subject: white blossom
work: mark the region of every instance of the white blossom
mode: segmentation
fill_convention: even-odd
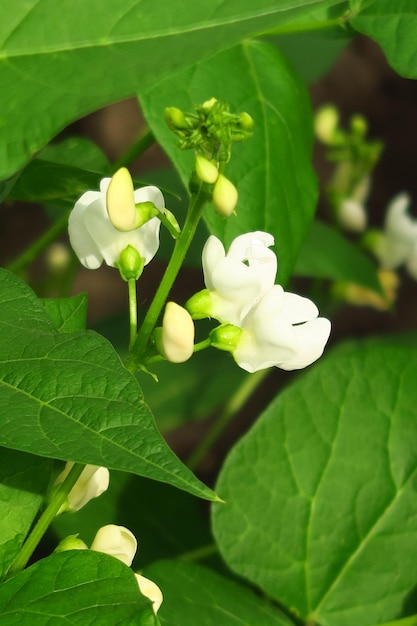
[[[104,260],[106,264],[113,267],[117,266],[122,251],[129,245],[136,249],[144,260],[145,265],[153,258],[159,248],[159,240],[160,220],[155,216],[140,227],[125,231],[119,230],[110,219],[106,204],[106,195],[111,179],[105,177],[100,184],[100,191],[88,191],[82,195],[76,203],[70,215],[68,226],[70,242],[81,263],[89,269],[98,269]],[[161,212],[164,207],[164,199],[160,190],[152,186],[147,186],[134,191],[134,204],[150,202]]]
[[[337,217],[340,224],[343,228],[351,232],[362,232],[365,230],[367,223],[367,212],[363,203],[354,199],[348,198],[343,200],[337,210]]]
[[[72,488],[67,497],[67,503],[65,510],[73,512],[80,510],[83,507],[92,499],[97,497],[107,490],[109,483],[109,472],[107,468],[93,465],[86,465],[84,469],[75,484]],[[65,479],[74,465],[74,462],[67,462],[66,466],[56,479],[55,486],[61,484]]]
[[[417,244],[417,220],[411,218],[407,211],[410,203],[410,199],[407,193],[403,193],[396,196],[391,202],[388,207],[385,220],[384,231],[373,238],[372,250],[384,269],[395,269],[404,264],[412,275],[416,276]]]

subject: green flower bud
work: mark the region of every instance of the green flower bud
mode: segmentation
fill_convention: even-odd
[[[78,534],[73,534],[75,535],[70,535],[63,539],[59,543],[54,550],[54,553],[64,552],[70,550],[87,550],[88,548],[86,544],[82,540],[78,538]]]
[[[216,210],[216,212],[225,217],[231,216],[236,206],[238,199],[238,193],[236,188],[231,181],[227,179],[223,174],[219,174],[218,178],[213,190],[212,200]]]
[[[164,113],[164,118],[167,125],[171,130],[183,130],[189,128],[185,117],[182,111],[175,107],[166,107]]]
[[[143,271],[145,262],[143,258],[133,246],[129,245],[122,251],[117,264],[121,277],[127,282],[132,279],[138,280]]]
[[[211,184],[215,183],[219,175],[216,165],[201,155],[197,155],[196,160],[196,173],[200,180],[206,183]]]
[[[252,117],[247,113],[243,112],[239,114],[239,124],[242,129],[248,131],[252,130],[252,129],[254,125],[254,121]]]
[[[328,104],[319,109],[315,116],[314,124],[316,136],[325,144],[332,144],[339,122],[339,113],[335,106]]]
[[[146,201],[135,205],[136,216],[136,220],[134,228],[139,228],[151,219],[159,214],[159,211],[155,205],[150,201]]]
[[[212,313],[212,299],[210,291],[207,289],[205,289],[195,294],[185,303],[185,307],[191,316],[194,320],[203,319],[211,317]]]
[[[210,333],[211,346],[220,350],[233,353],[239,343],[242,332],[242,329],[231,324],[225,324],[213,329]]]
[[[212,97],[212,98],[204,102],[200,107],[207,111],[210,111],[211,109],[217,101],[218,100],[214,97]]]
[[[361,138],[364,138],[366,134],[368,129],[368,125],[365,117],[359,114],[357,114],[351,117],[350,124],[351,128],[354,134]]]

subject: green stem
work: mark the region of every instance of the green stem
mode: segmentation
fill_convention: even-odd
[[[199,193],[191,195],[190,204],[186,220],[180,236],[176,241],[173,253],[157,291],[145,317],[132,348],[132,354],[133,364],[139,361],[146,348],[155,325],[173,284],[177,276],[192,240],[202,213],[203,207],[207,200],[207,195],[200,189]]]
[[[130,336],[129,347],[131,348],[135,341],[137,334],[137,293],[136,280],[132,278],[128,280],[129,307],[129,318]]]
[[[218,547],[213,543],[205,546],[201,546],[201,547],[183,554],[178,557],[181,560],[192,562],[201,560],[208,557],[218,553]]]
[[[68,210],[44,233],[27,249],[17,258],[8,265],[7,269],[12,272],[17,273],[28,265],[37,258],[37,256],[61,234],[67,227],[70,210]]]
[[[189,468],[194,471],[197,468],[204,457],[238,411],[242,408],[249,398],[270,371],[266,369],[254,373],[246,377],[243,382],[238,388],[224,407],[203,438],[189,457],[186,463]]]
[[[154,142],[155,138],[153,134],[150,130],[146,129],[145,130],[134,144],[113,164],[113,171],[115,172],[122,167],[126,167],[134,160],[147,150]]]
[[[349,13],[336,18],[320,21],[318,22],[286,24],[282,25],[268,31],[263,32],[260,36],[283,35],[319,31],[333,29],[339,27],[344,28],[345,24],[351,16]]]
[[[75,464],[63,482],[57,488],[47,506],[29,535],[23,545],[15,560],[9,570],[8,576],[14,575],[20,571],[25,567],[36,548],[61,507],[66,501],[68,495],[86,466],[83,464]]]
[[[397,620],[387,623],[382,624],[379,626],[417,626],[417,615],[413,615],[413,616],[408,617]]]
[[[194,345],[193,353],[195,353],[203,350],[204,349],[208,348],[211,346],[211,342],[210,338],[208,338]],[[146,366],[157,362],[166,361],[165,357],[159,354],[157,354],[145,360],[145,364]]]

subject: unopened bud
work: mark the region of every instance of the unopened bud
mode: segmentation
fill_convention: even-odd
[[[209,111],[217,101],[218,100],[214,97],[212,97],[212,98],[206,101],[201,105],[204,110]]]
[[[367,222],[367,215],[366,210],[363,204],[352,199],[344,199],[337,210],[337,217],[339,222],[342,227],[351,232],[355,232],[359,233],[365,230]]]
[[[326,144],[331,144],[339,123],[339,113],[333,105],[328,104],[321,107],[315,115],[314,124],[316,137]]]
[[[354,134],[360,137],[364,137],[366,134],[368,129],[368,125],[367,120],[361,114],[356,114],[351,117],[350,124],[351,128]]]
[[[197,155],[196,160],[196,172],[200,180],[206,183],[211,184],[215,183],[219,175],[216,165],[201,155]]]
[[[91,550],[96,551],[110,555],[116,558],[128,566],[131,565],[137,549],[137,542],[135,537],[131,531],[122,526],[110,524],[100,528],[97,533],[91,545]]]
[[[74,512],[79,510],[87,504],[92,499],[98,497],[108,489],[109,481],[109,472],[107,468],[93,465],[86,465],[78,479],[67,496],[67,501],[59,511],[60,514],[65,511]],[[65,469],[60,473],[55,482],[55,487],[63,483],[74,465],[72,462],[67,462]]]
[[[80,539],[79,540],[78,534],[67,536],[67,537],[60,541],[54,550],[54,553],[58,553],[70,550],[87,550],[88,546]]]
[[[211,346],[220,350],[230,352],[234,352],[239,342],[242,333],[242,329],[231,324],[224,324],[212,330],[209,335],[211,342]]]
[[[121,252],[117,265],[121,276],[127,283],[130,280],[138,280],[142,273],[145,265],[145,260],[133,246],[129,245]]]
[[[130,174],[126,167],[122,167],[112,177],[109,184],[106,195],[106,205],[109,218],[112,224],[117,230],[125,232],[136,228],[136,212],[135,207],[133,182]]]
[[[221,174],[219,174],[218,178],[213,190],[212,200],[216,210],[221,216],[227,217],[232,214],[237,204],[238,198],[238,193],[236,188],[231,181]]]
[[[184,308],[173,302],[168,302],[165,309],[162,328],[160,332],[155,335],[156,343],[158,349],[169,362],[180,363],[186,361],[193,355],[194,345],[195,330],[193,321],[188,311]]]
[[[166,107],[164,113],[164,118],[167,125],[171,130],[183,130],[189,128],[183,112],[179,108],[173,107]]]
[[[243,112],[239,114],[239,124],[242,129],[248,131],[252,130],[252,129],[254,125],[254,121],[252,117],[247,113]]]

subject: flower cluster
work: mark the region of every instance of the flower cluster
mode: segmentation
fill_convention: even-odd
[[[195,320],[211,316],[221,322],[221,326],[211,332],[212,346],[230,351],[238,365],[250,373],[272,366],[287,370],[299,369],[307,366],[320,357],[330,334],[330,323],[328,319],[318,317],[318,308],[309,299],[284,291],[282,287],[274,284],[277,270],[277,257],[269,248],[275,242],[271,234],[258,231],[238,236],[232,243],[227,254],[220,240],[213,236],[208,239],[203,251],[203,270],[206,289],[194,295],[185,306]]]

